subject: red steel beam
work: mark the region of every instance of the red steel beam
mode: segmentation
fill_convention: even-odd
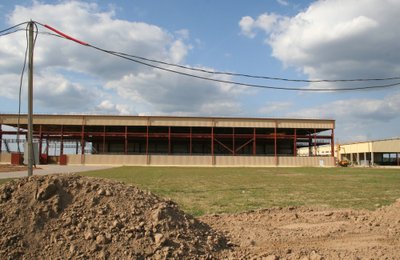
[[[61,126],[61,131],[60,135],[61,133],[60,141],[61,145],[60,143],[60,156],[63,155],[64,146],[63,139],[63,132],[64,128],[62,124]]]
[[[235,156],[235,129],[233,126],[232,131],[232,155]]]
[[[214,127],[212,127],[211,130],[211,151],[212,161],[212,165],[216,164],[215,163],[214,152]]]
[[[103,134],[102,138],[103,136],[102,144],[103,142],[102,149],[102,153],[105,153],[105,149],[106,139],[105,141],[106,137],[106,127],[104,124],[103,129]],[[107,152],[109,152],[108,150]]]
[[[189,140],[189,152],[191,156],[192,154],[192,127],[190,127]]]
[[[334,129],[332,129],[331,140],[331,156],[335,157],[334,156],[334,135],[335,137],[334,133]]]
[[[277,149],[277,128],[275,124],[274,132],[274,152],[275,160],[275,164],[278,165]],[[275,122],[276,125],[277,123]]]
[[[253,155],[256,155],[256,128],[253,128],[253,141],[254,139],[253,146]]]
[[[297,155],[297,130],[295,127],[294,132],[293,147],[294,153],[294,157],[298,156]]]
[[[314,156],[317,156],[317,133],[315,128],[314,131]]]
[[[0,154],[2,150],[2,124],[0,124]]]
[[[171,154],[171,128],[169,125],[168,130],[168,154]]]
[[[128,154],[128,126],[125,126],[124,141],[124,153],[125,155]]]

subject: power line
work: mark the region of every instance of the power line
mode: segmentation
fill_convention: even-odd
[[[277,90],[294,91],[320,92],[329,92],[336,91],[334,92],[343,91],[347,91],[364,90],[373,89],[386,88],[400,85],[400,82],[392,83],[393,84],[378,85],[358,87],[344,88],[312,88],[290,87],[279,87],[257,84],[245,83],[234,81],[225,80],[210,78],[202,76],[191,74],[162,67],[143,62],[138,60],[115,53],[89,44],[88,46],[95,49],[115,56],[141,64],[146,66],[173,73],[200,79],[210,81],[221,83],[250,87],[260,88]]]
[[[55,29],[50,26],[35,22],[36,23],[56,33],[57,34],[49,33],[49,35],[60,37],[80,44],[111,55],[149,67],[172,73],[194,78],[215,82],[234,85],[267,89],[277,90],[292,91],[319,92],[357,91],[358,90],[379,89],[392,87],[400,85],[400,82],[396,82],[388,84],[356,87],[336,88],[315,88],[293,87],[279,87],[260,84],[254,84],[228,80],[218,79],[197,75],[160,66],[149,63],[151,62],[176,67],[210,74],[219,75],[241,76],[244,77],[264,79],[275,80],[281,80],[295,82],[317,83],[324,82],[346,82],[369,81],[400,80],[400,77],[379,78],[349,79],[337,79],[331,80],[327,79],[317,80],[303,80],[283,78],[263,76],[257,76],[246,74],[212,71],[184,66],[182,65],[164,62],[150,59],[134,55],[130,55],[125,53],[108,50],[92,45],[69,36]]]
[[[20,23],[16,25],[10,27],[0,31],[0,35],[1,34],[4,32],[6,32],[16,28],[22,25],[27,24],[29,23],[27,22],[24,22]]]

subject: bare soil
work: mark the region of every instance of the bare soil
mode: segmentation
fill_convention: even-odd
[[[279,208],[268,209],[232,215],[223,215],[205,216],[200,219],[218,231],[223,232],[230,241],[236,245],[231,252],[225,252],[224,257],[238,259],[327,259],[400,259],[400,198],[393,204],[374,211],[357,211],[350,209],[338,209],[299,207]]]
[[[0,165],[0,173],[3,172],[9,172],[20,171],[27,170],[27,167],[23,165],[19,166],[19,165],[1,164]]]
[[[0,186],[0,259],[305,259],[400,259],[400,199],[391,205],[372,211],[357,211],[350,209],[337,209],[301,207],[273,208],[237,214],[227,214],[206,216],[196,219],[180,210],[178,206],[170,200],[160,198],[150,193],[122,183],[74,175],[52,175],[48,176],[36,176],[12,181]]]

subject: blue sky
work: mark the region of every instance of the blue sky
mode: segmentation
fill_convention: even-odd
[[[5,28],[31,19],[49,25],[90,44],[103,48],[203,69],[298,79],[337,79],[387,77],[400,76],[400,38],[399,19],[400,2],[388,0],[364,0],[362,5],[356,0],[295,1],[287,0],[241,1],[221,0],[217,1],[147,0],[145,1],[3,1],[0,5],[0,29]],[[311,84],[253,80],[228,76],[216,76],[216,79],[231,80],[282,87],[333,88],[339,91],[322,93],[295,91],[281,91],[251,88],[203,81],[156,70],[116,58],[77,44],[44,34],[39,34],[35,51],[35,98],[34,109],[36,113],[63,114],[105,114],[162,115],[316,118],[336,119],[336,138],[341,142],[398,137],[400,126],[400,87],[369,91],[348,92],[340,91],[342,87],[384,84],[393,82],[372,82]],[[19,79],[26,42],[25,33],[21,31],[7,36],[0,37],[0,113],[16,113],[18,109],[18,95]],[[26,113],[26,81],[23,87],[22,110]],[[39,27],[39,32],[50,32],[43,27]]]

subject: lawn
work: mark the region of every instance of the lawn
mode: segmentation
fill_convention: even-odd
[[[262,208],[267,208],[277,206],[298,206],[302,205],[325,206],[340,208],[374,209],[378,205],[386,205],[394,202],[400,195],[400,169],[350,168],[203,168],[169,167],[120,167],[112,169],[82,173],[82,175],[112,179],[135,185],[143,189],[149,190],[162,197],[170,198],[179,204],[183,210],[196,216],[215,213],[233,213]]]

